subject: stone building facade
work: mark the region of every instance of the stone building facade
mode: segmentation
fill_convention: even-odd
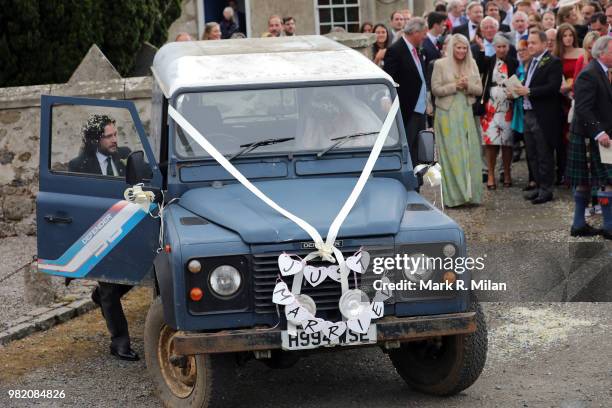
[[[258,37],[267,30],[267,20],[270,15],[291,16],[296,19],[298,34],[325,34],[333,26],[343,26],[350,31],[364,22],[376,23],[381,22],[388,23],[390,15],[394,10],[410,9],[413,15],[422,16],[425,12],[433,10],[433,0],[278,0],[236,0],[239,9],[246,26],[246,34],[250,37]],[[220,20],[223,8],[227,5],[227,0],[183,0],[181,17],[171,26],[169,38],[171,41],[180,32],[187,32],[196,37],[200,37],[206,22]]]

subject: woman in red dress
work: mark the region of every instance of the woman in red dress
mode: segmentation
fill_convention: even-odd
[[[571,24],[564,23],[559,26],[557,30],[555,49],[553,54],[562,60],[563,66],[563,74],[564,78],[560,90],[564,97],[563,107],[566,120],[570,110],[572,97],[572,93],[576,63],[579,58],[585,51],[578,46],[578,40],[576,31]],[[567,119],[563,131],[563,139],[559,142],[555,148],[557,167],[557,184],[563,184],[563,176],[565,173],[566,151],[566,146],[568,141],[569,125]]]

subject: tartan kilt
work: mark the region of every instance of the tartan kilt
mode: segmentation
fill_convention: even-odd
[[[599,151],[598,143],[590,139],[571,133],[568,146],[566,169],[566,176],[572,186],[589,185],[594,187],[599,186],[604,186],[607,184],[612,184],[612,165],[605,164],[601,163]]]

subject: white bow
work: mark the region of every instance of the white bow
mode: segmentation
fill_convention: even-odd
[[[440,186],[440,190],[442,211],[444,211],[443,190],[441,182],[442,180],[441,167],[438,162],[433,165],[423,164],[417,165],[414,169],[414,174],[416,175],[421,174],[424,181],[428,182],[431,187]],[[426,170],[423,174],[423,172],[426,168]]]

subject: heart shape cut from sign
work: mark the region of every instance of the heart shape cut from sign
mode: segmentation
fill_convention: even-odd
[[[358,318],[354,319],[349,319],[347,322],[347,326],[349,330],[362,334],[367,334],[371,320],[370,310],[368,307],[365,311],[360,314]]]
[[[336,323],[329,322],[323,333],[331,342],[337,339],[346,331],[347,327],[346,323],[344,321],[334,322]]]
[[[391,283],[389,278],[385,276],[385,277],[381,278],[381,285],[382,289],[376,292],[373,301],[376,302],[383,302],[390,298],[392,295],[392,291],[389,287],[390,283]]]
[[[304,307],[297,302],[292,303],[292,304],[285,306],[285,315],[287,320],[297,325],[301,324],[306,321],[315,317]]]
[[[278,265],[282,276],[289,276],[294,275],[300,272],[304,269],[304,264],[301,260],[297,260],[293,259],[289,254],[284,253],[279,256],[278,261]]]
[[[327,328],[329,323],[323,319],[314,317],[302,322],[302,326],[305,333],[315,333],[320,332]]]
[[[341,275],[340,270],[338,265],[332,265],[326,267],[326,273],[328,277],[339,283],[341,283]]]
[[[372,302],[370,306],[370,313],[371,319],[378,319],[384,316],[384,303],[382,302]]]
[[[273,291],[273,295],[272,300],[274,304],[285,305],[290,305],[296,301],[295,297],[288,287],[286,283],[281,281],[276,284]]]
[[[370,256],[368,252],[364,251],[361,251],[356,254],[347,258],[345,262],[348,268],[358,273],[363,273],[366,271],[370,261]]]
[[[306,280],[314,287],[318,286],[321,283],[327,278],[327,267],[316,267],[308,265],[304,267],[303,273]]]

